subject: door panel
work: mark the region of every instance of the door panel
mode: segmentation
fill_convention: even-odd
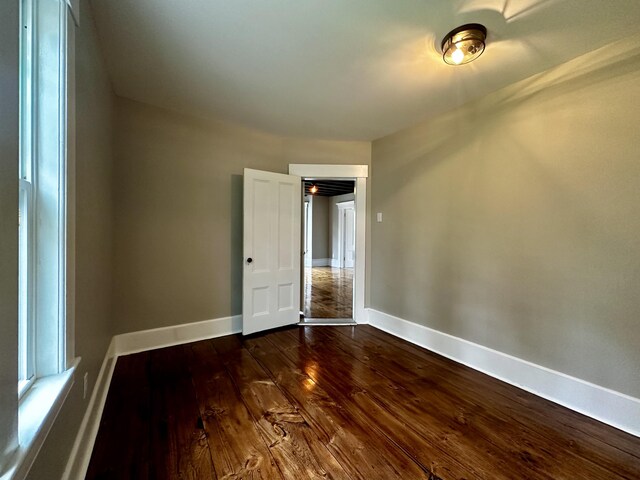
[[[300,286],[301,178],[299,177],[249,169],[244,169],[244,241],[243,294],[243,335],[299,322],[300,300],[299,296]]]

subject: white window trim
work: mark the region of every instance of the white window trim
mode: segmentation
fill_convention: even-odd
[[[73,240],[75,236],[75,126],[75,27],[78,23],[78,1],[59,0],[64,7],[59,14],[60,30],[66,50],[60,53],[60,76],[62,89],[59,94],[59,159],[58,165],[59,193],[57,200],[57,246],[55,256],[57,283],[49,288],[57,290],[57,309],[60,320],[56,325],[55,334],[57,346],[49,349],[44,356],[34,348],[34,375],[20,386],[18,409],[18,446],[8,457],[0,458],[0,480],[22,480],[26,477],[49,433],[75,381],[75,374],[81,359],[74,357],[74,291],[70,290],[74,288],[75,248]],[[37,216],[37,192],[33,197],[32,219]],[[31,177],[31,188],[37,190],[37,173]],[[37,318],[34,322],[34,329],[38,329]],[[55,365],[46,365],[46,361],[53,361]],[[34,121],[39,121],[33,111]]]
[[[75,373],[81,358],[78,358],[72,366],[60,374],[46,377],[38,378],[20,401],[18,412],[18,432],[19,444],[17,449],[0,475],[0,480],[22,480],[26,477],[54,423],[75,381]]]

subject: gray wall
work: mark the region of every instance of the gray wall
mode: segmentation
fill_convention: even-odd
[[[112,126],[113,96],[98,43],[89,3],[84,0],[80,7],[80,26],[76,33],[76,104],[77,126],[76,157],[76,194],[75,243],[76,247],[75,276],[75,354],[82,357],[75,383],[29,475],[32,480],[59,478],[66,464],[78,428],[86,408],[100,367],[113,332],[111,312],[113,218],[112,206]],[[90,388],[86,400],[82,400],[83,376],[85,372],[89,372]]]
[[[242,285],[242,176],[244,167],[286,173],[289,163],[370,164],[371,145],[367,142],[339,142],[283,138],[224,123],[199,120],[118,97],[116,111],[114,198],[115,212],[115,240],[114,317],[117,333],[127,332],[217,318],[241,313]]]
[[[312,253],[313,259],[323,259],[330,258],[330,216],[329,197],[314,196],[312,204],[313,211],[312,218],[313,225],[312,232]]]
[[[371,307],[636,397],[640,397],[640,294],[640,214],[640,136],[638,132],[638,107],[640,103],[640,57],[637,36],[627,42],[601,50],[497,92],[449,114],[373,142],[372,154],[373,176]],[[374,223],[375,212],[384,212],[384,223]]]
[[[19,0],[5,0],[0,3],[0,448],[0,459],[17,445],[17,383],[18,275],[18,235],[17,231],[18,217],[18,150],[19,144],[18,127],[18,77]]]

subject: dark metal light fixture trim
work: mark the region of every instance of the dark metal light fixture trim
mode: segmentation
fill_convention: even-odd
[[[467,24],[456,28],[447,34],[443,40],[441,46],[445,63],[452,65],[460,65],[468,63],[479,57],[484,52],[487,32],[487,28],[480,24]]]

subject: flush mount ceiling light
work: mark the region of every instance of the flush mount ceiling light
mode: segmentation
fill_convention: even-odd
[[[317,193],[318,189],[319,188],[315,185],[312,185],[311,189],[310,187],[310,192],[313,194]]]
[[[483,25],[477,24],[466,24],[455,29],[448,33],[443,40],[441,46],[445,63],[452,65],[460,65],[468,63],[479,57],[483,52],[485,48],[485,42],[487,31]]]

